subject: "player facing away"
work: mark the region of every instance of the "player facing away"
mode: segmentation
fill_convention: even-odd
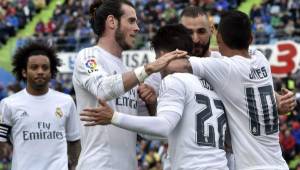
[[[51,78],[55,78],[57,72],[57,68],[60,64],[55,52],[50,46],[45,43],[39,42],[30,42],[26,45],[18,49],[13,57],[13,71],[16,75],[17,79],[26,82],[26,88],[21,91],[2,100],[0,106],[0,147],[4,147],[9,140],[13,144],[12,170],[37,169],[51,169],[68,170],[68,155],[71,164],[70,169],[76,166],[78,157],[80,152],[80,144],[79,115],[77,114],[75,105],[71,96],[56,91],[49,88],[49,82]]]
[[[136,86],[146,78],[150,73],[157,72],[168,64],[171,59],[179,57],[185,56],[186,52],[179,52],[174,51],[166,54],[165,58],[159,59],[154,62],[138,68],[130,72],[122,62],[121,55],[122,51],[132,48],[134,45],[136,35],[139,30],[136,13],[132,4],[126,0],[106,0],[102,1],[96,0],[90,7],[90,22],[94,32],[99,37],[97,45],[81,50],[76,58],[73,77],[73,83],[76,96],[78,112],[87,107],[94,107],[98,106],[97,97],[107,101],[111,107],[120,112],[137,115],[138,106],[138,94]],[[103,170],[133,170],[137,168],[136,151],[136,133],[113,126],[100,126],[88,127],[80,126],[82,138],[81,143],[82,149],[78,163],[77,169],[82,170],[100,169]]]
[[[238,11],[230,11],[225,13],[221,16],[221,20],[218,27],[217,40],[220,52],[223,56],[227,56],[222,59],[208,58],[198,58],[194,57],[190,58],[193,74],[204,78],[210,82],[224,103],[226,110],[229,128],[231,133],[231,139],[233,151],[236,161],[236,169],[241,170],[248,169],[271,170],[288,170],[287,163],[283,159],[278,137],[279,127],[278,113],[276,108],[276,104],[270,65],[265,56],[257,50],[247,51],[252,40],[251,29],[251,24],[247,15]]]
[[[85,109],[81,114],[82,120],[89,122],[85,125],[107,124],[111,123],[115,126],[130,130],[164,137],[168,137],[171,168],[175,170],[183,169],[188,170],[211,169],[228,170],[224,147],[224,135],[226,127],[226,119],[224,106],[208,82],[189,73],[187,67],[188,59],[178,59],[170,62],[166,69],[161,70],[161,74],[163,78],[160,89],[157,110],[157,116],[153,117],[145,116],[135,116],[113,111],[103,100],[98,108],[90,109]],[[158,33],[154,37],[152,43],[157,56],[163,57],[164,54],[177,48],[192,52],[192,40],[185,28],[181,25],[168,25],[159,29]],[[169,69],[181,72],[172,74]]]

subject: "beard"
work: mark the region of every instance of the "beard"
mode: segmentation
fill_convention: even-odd
[[[119,24],[115,34],[115,39],[118,44],[123,50],[127,50],[131,48],[131,46],[126,42],[124,33],[120,30],[120,26]]]
[[[194,45],[192,53],[193,56],[202,57],[207,57],[204,55],[208,52],[210,43],[210,37],[208,41],[206,44],[194,43]]]

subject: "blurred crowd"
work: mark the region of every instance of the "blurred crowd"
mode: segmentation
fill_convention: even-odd
[[[254,5],[251,10],[250,13],[251,20],[253,21],[253,25],[252,29],[254,33],[255,37],[255,42],[253,43],[260,44],[264,44],[273,43],[279,40],[287,40],[285,39],[293,40],[299,43],[300,41],[300,0],[265,0],[259,5]]]
[[[35,35],[30,38],[41,39],[45,39],[52,42],[57,46],[58,51],[77,51],[90,45],[95,43],[97,39],[94,35],[89,22],[89,6],[93,0],[66,0],[64,4],[56,6],[52,19],[46,23],[42,21],[38,22],[35,28]],[[220,17],[220,13],[224,10],[234,9],[244,0],[132,0],[135,6],[139,21],[140,32],[139,32],[136,43],[136,49],[140,49],[149,48],[149,42],[158,28],[166,24],[174,23],[178,23],[178,18],[181,12],[186,6],[193,5],[200,6],[207,10],[211,21],[216,25],[218,24]],[[19,39],[16,45],[24,43],[25,39]]]
[[[64,4],[58,5],[54,11],[53,17],[46,23],[39,21],[35,28],[35,33],[33,37],[36,39],[46,39],[52,41],[56,46],[58,51],[77,51],[96,42],[96,38],[93,33],[88,21],[89,19],[88,8],[93,0],[66,0]],[[140,32],[136,46],[137,49],[142,49],[149,48],[149,41],[156,32],[159,27],[169,23],[177,23],[179,15],[184,7],[191,5],[196,5],[205,8],[208,12],[210,20],[216,27],[220,19],[220,15],[223,10],[234,9],[239,6],[242,0],[132,0],[136,7],[139,21]],[[253,6],[250,12],[250,17],[253,22],[254,44],[267,44],[284,39],[292,39],[297,42],[300,42],[300,1],[296,0],[263,0],[262,4]],[[284,157],[291,169],[300,169],[300,84],[299,73],[283,78],[274,78],[274,86],[276,91],[280,93],[280,88],[285,87],[295,92],[298,104],[294,111],[285,115],[280,115],[280,141]],[[23,27],[37,13],[48,4],[50,0],[0,0],[0,46],[5,43],[9,37],[14,36],[18,30]],[[159,141],[149,141],[139,138],[136,149],[139,166],[139,170],[160,170],[166,155],[167,145]],[[57,79],[51,82],[51,87],[57,90],[74,96],[74,91],[71,80],[71,75],[59,75]],[[0,100],[5,97],[19,91],[25,85],[18,83],[11,84],[6,87],[2,86],[0,81]],[[0,169],[5,169],[9,167],[11,157],[0,158]]]
[[[51,0],[1,0],[0,3],[0,47],[4,45],[10,37],[12,37],[16,35],[17,31],[21,29],[32,19],[34,15],[40,12],[40,10],[44,8],[50,1]]]

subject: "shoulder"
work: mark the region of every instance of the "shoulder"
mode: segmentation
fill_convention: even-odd
[[[73,98],[69,95],[52,89],[48,89],[51,91],[49,91],[51,94],[51,100],[55,100],[55,101],[64,103],[65,102],[71,103],[73,102]]]
[[[92,59],[90,58],[95,58],[100,55],[98,54],[102,52],[100,50],[97,46],[93,46],[91,47],[85,48],[79,51],[78,55],[76,56],[76,60],[81,60],[79,61],[85,60]]]
[[[23,101],[26,96],[25,97],[25,92],[24,92],[25,90],[24,89],[20,91],[7,97],[2,100],[1,99],[1,103],[12,104],[12,103],[16,103],[20,101]]]
[[[223,58],[223,57],[219,51],[210,51],[210,57],[215,58]]]
[[[179,84],[184,85],[189,84],[187,83],[191,80],[193,80],[197,77],[189,73],[172,73],[174,74],[170,74],[165,77],[164,77],[163,81],[168,84],[173,86],[177,86]]]

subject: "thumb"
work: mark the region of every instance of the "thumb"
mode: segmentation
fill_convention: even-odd
[[[106,101],[99,98],[98,97],[98,102],[100,105],[101,106],[107,106],[107,105]]]
[[[288,89],[284,88],[282,88],[281,91],[281,95],[287,94],[289,91]]]

